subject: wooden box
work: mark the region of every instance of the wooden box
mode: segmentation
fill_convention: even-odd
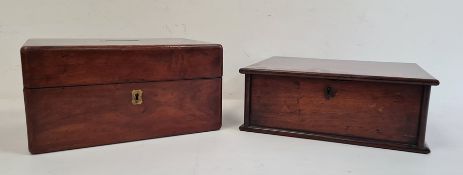
[[[142,39],[138,40],[72,39],[35,39],[27,41],[21,49],[21,55],[28,140],[30,153],[34,154],[116,143],[185,134],[215,130],[221,128],[221,106],[222,46],[184,39]]]
[[[440,82],[427,73],[416,64],[337,60],[273,57],[239,70],[245,75],[245,106],[244,123],[239,130],[254,132],[313,139],[369,146],[421,153],[429,153],[430,151],[425,143],[426,122],[431,85],[438,85]]]

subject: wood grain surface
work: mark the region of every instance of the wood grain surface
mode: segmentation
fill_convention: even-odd
[[[319,133],[327,133],[331,134],[397,142],[411,144],[416,144],[418,131],[418,125],[420,116],[421,98],[423,91],[422,85],[404,85],[381,83],[346,81],[277,76],[253,75],[251,80],[252,84],[250,96],[251,102],[250,107],[251,125],[285,129],[300,130]],[[328,87],[336,91],[334,97],[327,99],[323,91]]]
[[[199,132],[214,130],[221,128],[221,77],[212,79],[189,80],[143,83],[135,83],[104,85],[30,89],[24,89],[27,119],[29,148],[32,154],[116,143]],[[133,106],[131,90],[138,89],[143,90],[143,104]]]
[[[34,154],[139,140],[215,130],[221,128],[221,93],[223,52],[221,45],[185,39],[160,38],[159,39],[29,39],[21,49],[21,55],[26,116],[30,152]]]
[[[41,46],[30,45],[22,47],[21,51],[23,79],[24,88],[37,88],[103,84],[157,81],[208,78],[216,78],[222,76],[222,49],[221,45],[215,44],[206,44],[192,45],[189,43],[185,44],[163,45],[151,45],[149,42],[144,45],[123,45],[69,46]]]
[[[293,76],[317,78],[335,79],[354,80],[365,81],[398,83],[407,84],[432,85],[438,85],[439,81],[432,76],[415,63],[405,63],[383,62],[365,61],[343,60],[320,59],[308,58],[286,57],[273,57],[240,69],[240,72],[246,74],[255,74],[278,75]]]

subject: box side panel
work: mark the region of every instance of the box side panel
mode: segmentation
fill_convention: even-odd
[[[221,77],[212,79],[188,80],[161,82],[139,83],[53,88],[33,89],[25,89],[28,103],[27,110],[29,141],[29,148],[32,153],[40,153],[86,147],[145,139],[216,130],[221,127]],[[134,99],[133,90],[141,90],[138,97],[142,104],[134,104],[132,100]]]
[[[410,144],[416,144],[421,102],[422,86],[382,83],[348,81],[317,79],[277,76],[253,75],[251,91],[251,125],[310,132],[388,141]],[[328,87],[331,92],[327,95]]]
[[[426,143],[425,142],[425,136],[426,132],[427,120],[429,104],[431,88],[431,86],[423,86],[423,92],[421,104],[421,110],[419,124],[418,139],[417,144],[419,148],[423,148],[427,147]]]
[[[252,75],[245,75],[245,91],[244,96],[245,94],[244,103],[244,125],[247,126],[250,124],[250,107],[251,101],[250,97],[251,83],[251,79]]]
[[[21,51],[22,55],[24,87],[29,88],[57,87],[66,86],[88,85],[139,82],[191,79],[208,78],[216,78],[222,76],[222,47],[219,45],[208,45],[204,46],[117,46],[95,47],[23,47]]]

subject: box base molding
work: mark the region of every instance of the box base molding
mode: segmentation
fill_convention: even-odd
[[[396,150],[417,153],[426,154],[430,153],[430,150],[426,144],[424,144],[424,148],[419,148],[415,145],[396,143],[391,142],[368,139],[351,137],[334,135],[326,134],[297,131],[282,129],[273,128],[258,126],[251,126],[242,124],[239,128],[242,131],[269,134],[293,137],[310,139],[326,141],[341,143],[347,144],[351,144],[365,146],[379,148]]]

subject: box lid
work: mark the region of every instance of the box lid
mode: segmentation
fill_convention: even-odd
[[[336,60],[324,59],[303,58],[289,57],[272,57],[239,70],[242,74],[262,74],[271,75],[294,76],[317,78],[337,79],[346,80],[376,81],[426,85],[439,85],[439,81],[422,69],[421,67],[414,63],[375,62],[371,61]]]
[[[142,39],[138,38],[124,39],[66,39],[62,38],[50,39],[42,38],[44,39],[30,39],[25,42],[24,47],[51,46],[111,46],[144,46],[161,45],[168,46],[172,45],[176,46],[181,45],[201,45],[214,44],[205,42],[181,38],[150,38]]]
[[[23,78],[23,83],[25,88],[36,88],[70,86],[105,84],[139,82],[162,81],[208,78],[216,78],[222,76],[222,46],[218,44],[213,44],[199,41],[177,38],[159,38],[157,39],[31,39],[27,41],[21,49],[21,55]]]

